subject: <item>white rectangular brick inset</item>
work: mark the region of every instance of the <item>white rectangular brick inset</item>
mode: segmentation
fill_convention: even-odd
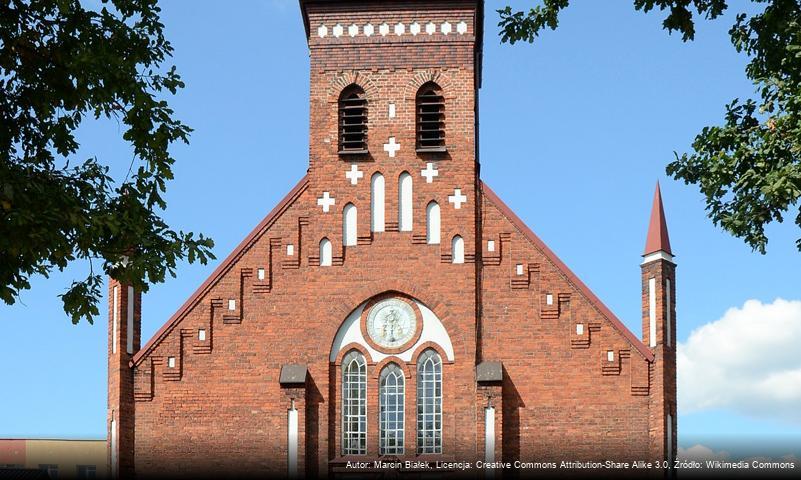
[[[649,343],[650,347],[656,347],[656,278],[650,278],[649,282]]]

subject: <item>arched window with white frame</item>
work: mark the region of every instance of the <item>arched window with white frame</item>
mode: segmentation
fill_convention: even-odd
[[[407,172],[403,172],[399,177],[399,216],[398,221],[400,231],[412,231],[413,225],[413,189],[412,176]]]
[[[436,201],[431,201],[427,206],[426,212],[427,240],[427,244],[440,244],[440,239],[441,222],[440,213],[440,207]]]
[[[332,245],[329,239],[324,237],[320,242],[319,247],[319,252],[320,266],[332,266]]]
[[[381,173],[377,172],[371,176],[371,231],[376,232],[383,232],[385,229],[385,182],[384,177]]]
[[[434,349],[428,349],[421,354],[417,363],[417,454],[435,454],[442,453],[442,359]]]
[[[403,372],[397,364],[391,362],[380,373],[379,398],[379,454],[384,455],[398,455],[404,453],[405,411],[405,380]]]
[[[456,264],[460,264],[464,263],[464,241],[462,237],[457,235],[452,238],[452,263]]]
[[[343,246],[353,246],[357,245],[357,208],[352,203],[348,203],[343,210]]]
[[[367,451],[366,446],[367,424],[366,408],[367,404],[366,395],[366,388],[367,378],[365,357],[359,352],[354,350],[346,354],[342,362],[342,455],[365,455]]]

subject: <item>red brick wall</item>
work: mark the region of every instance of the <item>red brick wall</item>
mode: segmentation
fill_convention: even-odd
[[[648,384],[647,362],[566,278],[489,200],[485,200],[483,211],[484,256],[491,257],[501,255],[497,265],[486,263],[482,271],[482,316],[481,351],[485,360],[502,360],[504,367],[504,415],[503,449],[505,461],[519,458],[547,460],[603,458],[648,458],[649,432],[649,397],[638,394],[631,386]],[[496,253],[486,251],[486,240],[496,240]],[[577,322],[584,324],[584,334],[580,337],[575,335]],[[614,351],[614,362],[607,362],[608,350]],[[517,275],[517,264],[523,264],[523,275]],[[547,294],[552,295],[553,305],[546,305]]]

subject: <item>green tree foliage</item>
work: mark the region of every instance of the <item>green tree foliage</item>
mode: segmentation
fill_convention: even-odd
[[[668,174],[689,184],[696,184],[705,197],[707,210],[712,221],[734,235],[741,238],[754,250],[765,253],[768,240],[764,228],[773,221],[782,222],[786,214],[795,215],[795,223],[801,228],[801,211],[797,211],[801,197],[801,6],[797,0],[751,0],[763,7],[755,14],[738,14],[729,34],[734,48],[750,57],[745,74],[755,85],[758,99],[735,99],[725,106],[726,113],[722,125],[705,127],[695,138],[692,144],[693,152],[679,155],[666,167]],[[696,18],[715,19],[728,8],[726,0],[634,0],[634,8],[646,12],[656,8],[669,11],[662,26],[670,32],[678,31],[685,42],[694,39]],[[542,4],[526,12],[514,12],[508,7],[499,11],[502,42],[513,43],[520,41],[532,42],[545,27],[556,29],[560,11],[568,7],[568,0],[544,0]],[[796,245],[801,251],[801,237]]]
[[[104,273],[146,292],[149,284],[163,282],[167,273],[175,275],[176,262],[184,259],[206,263],[211,257],[212,239],[171,229],[158,214],[167,207],[163,198],[167,182],[173,178],[170,145],[177,141],[187,142],[191,129],[174,118],[174,113],[162,97],[185,86],[174,68],[163,65],[174,50],[165,38],[156,0],[103,0],[98,10],[87,10],[76,0],[0,0],[0,299],[12,305],[23,290],[29,289],[31,275],[48,275],[77,261],[88,263],[88,277],[74,281],[62,296],[63,306],[74,322],[97,315]],[[79,145],[74,132],[85,118],[114,118],[121,126],[122,138],[132,146],[132,157],[116,159],[127,167],[127,176],[115,181],[97,158],[75,160]]]

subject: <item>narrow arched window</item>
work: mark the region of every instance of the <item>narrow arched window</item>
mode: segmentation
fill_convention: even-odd
[[[339,154],[360,154],[367,153],[367,100],[364,92],[358,85],[351,85],[342,92],[339,98],[338,126],[339,136]]]
[[[382,371],[380,377],[380,387],[379,404],[380,412],[379,425],[380,429],[379,448],[381,455],[404,453],[404,430],[405,424],[404,419],[405,385],[403,372],[397,364],[389,363]]]
[[[357,209],[352,203],[348,203],[343,210],[343,246],[353,246],[357,245]]]
[[[416,147],[418,151],[426,151],[441,152],[446,150],[445,141],[445,104],[441,89],[435,82],[428,82],[421,86],[417,93],[416,100]]]
[[[430,349],[423,352],[417,362],[417,454],[436,454],[442,452],[442,360],[435,350]]]
[[[354,350],[345,355],[342,364],[342,408],[343,428],[342,451],[343,455],[366,455],[366,434],[367,430],[366,409],[366,383],[367,379],[366,370],[366,363],[363,355],[359,352]]]
[[[440,208],[437,202],[431,201],[427,206],[426,213],[427,235],[427,244],[440,244],[440,231],[441,227],[440,216]]]
[[[371,231],[376,232],[383,232],[385,229],[385,183],[383,175],[380,173],[375,173],[371,178]]]
[[[464,242],[461,236],[457,235],[452,238],[452,263],[456,264],[460,264],[464,263]]]
[[[327,238],[323,238],[320,242],[319,246],[319,250],[320,266],[332,266],[332,246],[330,240]]]
[[[413,222],[413,202],[412,198],[413,194],[412,176],[407,172],[403,172],[399,178],[399,223],[398,221],[400,231],[411,231]]]

